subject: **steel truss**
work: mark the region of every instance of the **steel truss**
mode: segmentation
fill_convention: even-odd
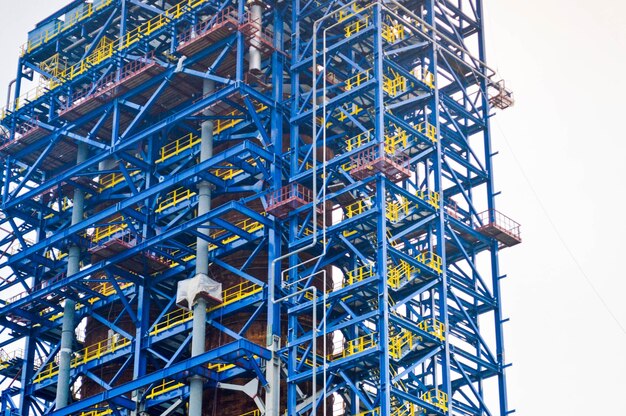
[[[511,413],[507,402],[498,251],[521,242],[518,224],[495,210],[489,108],[512,106],[512,96],[485,63],[482,1],[331,1],[97,0],[88,3],[76,0],[32,30],[20,57],[13,101],[2,113],[2,222],[3,279],[0,283],[0,368],[3,415],[186,414],[190,378],[203,377],[205,390],[231,395],[242,403],[219,409],[223,415],[304,414],[363,415],[505,415]],[[191,356],[192,312],[176,304],[177,282],[194,276],[197,239],[208,242],[211,277],[223,284],[222,300],[207,308],[207,352]],[[62,329],[68,301],[76,303],[69,375],[72,399],[66,407],[54,407],[59,382]],[[201,136],[206,128],[213,132],[212,157],[200,159]],[[198,213],[199,187],[210,184],[211,210]],[[232,386],[259,380],[258,394],[232,393]],[[261,67],[254,65],[254,53],[261,54]],[[22,90],[29,82],[37,88],[24,94]],[[261,4],[260,19],[251,9]]]

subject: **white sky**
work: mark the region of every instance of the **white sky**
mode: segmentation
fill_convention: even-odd
[[[619,257],[625,253],[626,222],[619,216],[626,201],[626,189],[622,183],[626,173],[624,134],[620,132],[619,122],[626,117],[626,109],[621,100],[626,96],[626,2],[615,0],[586,1],[582,0],[486,0],[488,62],[515,92],[516,106],[498,114],[493,125],[493,149],[501,152],[496,158],[496,183],[503,192],[498,201],[499,209],[522,224],[524,244],[502,252],[500,269],[510,277],[503,282],[505,315],[512,318],[506,327],[507,360],[514,362],[508,373],[510,405],[521,415],[626,415],[626,402],[619,400],[626,389],[626,336],[598,299],[555,232],[541,206],[545,208],[569,249],[617,319],[626,327],[625,278],[623,268],[618,267]],[[0,56],[4,57],[0,70],[0,99],[4,105],[8,81],[15,76],[18,46],[25,42],[27,33],[36,23],[68,2],[64,0],[5,0],[0,7]],[[525,180],[516,160],[527,176]]]

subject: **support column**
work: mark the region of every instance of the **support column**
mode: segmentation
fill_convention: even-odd
[[[68,405],[70,390],[70,364],[74,339],[75,323],[75,301],[66,297],[64,305],[59,363],[59,370],[55,404],[55,408],[58,410]],[[84,210],[84,193],[81,189],[75,188],[73,196],[73,201],[71,224],[74,225],[83,220]],[[68,255],[67,278],[78,272],[80,268],[80,247],[76,245],[72,245],[69,249]],[[88,147],[83,143],[78,144],[76,163],[78,165],[87,159]]]
[[[207,302],[200,297],[193,307],[192,351],[190,355],[195,356],[205,353],[206,321]],[[189,416],[201,416],[202,412],[203,390],[204,379],[197,375],[190,378]],[[209,119],[203,122],[201,126],[200,162],[207,160],[213,156],[213,120]],[[196,276],[201,274],[208,275],[209,270],[208,263],[208,252],[209,244],[207,240],[197,237],[196,256]],[[205,214],[211,210],[211,184],[203,180],[198,186],[198,217]],[[213,94],[215,87],[213,80],[204,80],[203,87],[203,96]],[[198,231],[204,235],[209,235],[208,228],[203,228]],[[208,116],[214,115],[211,110],[204,110],[203,115]],[[209,224],[202,224],[206,227]]]

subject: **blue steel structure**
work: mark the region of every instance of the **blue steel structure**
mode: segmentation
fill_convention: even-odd
[[[482,0],[327,1],[163,0],[77,0],[36,26],[20,56],[13,101],[2,113],[2,225],[3,277],[0,286],[2,415],[135,415],[185,414],[191,376],[204,377],[206,415],[316,414],[351,415],[505,415],[512,413],[507,402],[498,250],[521,242],[518,224],[496,211],[489,123],[493,107],[507,108],[513,99],[485,62]],[[190,355],[192,312],[176,305],[176,282],[194,276],[197,238],[208,241],[211,275],[223,285],[222,299],[208,307],[209,338],[205,354]],[[70,366],[71,404],[55,409],[64,302],[75,301],[75,331]],[[208,127],[213,131],[212,157],[200,160],[200,131]],[[211,210],[198,214],[198,185],[211,184]],[[256,398],[231,389],[254,379],[260,381]],[[242,405],[209,410],[222,394],[234,396]],[[68,272],[74,251],[78,253],[77,270]],[[254,65],[253,53],[261,54],[261,66]],[[71,219],[80,202],[83,216]],[[24,94],[22,90],[29,83],[37,88]],[[250,11],[261,5],[260,19]]]

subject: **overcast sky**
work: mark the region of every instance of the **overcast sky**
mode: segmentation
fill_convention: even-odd
[[[505,316],[512,318],[506,327],[507,360],[514,364],[508,371],[510,405],[521,415],[538,416],[626,415],[626,403],[620,399],[626,390],[626,335],[607,309],[626,327],[624,267],[618,267],[620,257],[625,254],[626,221],[621,217],[626,201],[626,191],[623,183],[626,173],[624,134],[619,123],[626,118],[626,84],[626,1],[612,0],[485,0],[488,61],[515,92],[516,106],[498,114],[493,123],[494,149],[500,152],[496,159],[496,184],[501,192],[497,208],[522,223],[524,244],[502,251],[501,270],[509,276],[503,283]],[[0,67],[0,96],[4,102],[7,82],[15,76],[18,46],[25,42],[27,33],[37,22],[65,4],[66,0],[5,0],[0,7],[1,54],[3,63]],[[595,287],[602,300],[594,292],[587,280]]]

